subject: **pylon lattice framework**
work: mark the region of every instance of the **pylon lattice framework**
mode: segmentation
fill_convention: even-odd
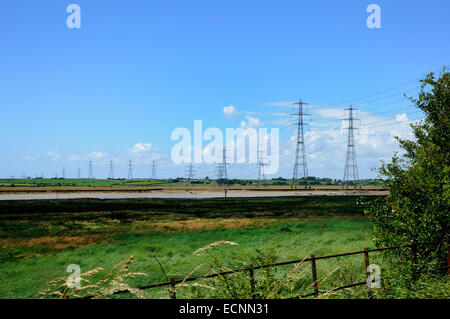
[[[264,160],[264,156],[262,151],[259,151],[258,154],[258,179],[260,183],[264,182],[266,179],[265,175],[264,166],[266,166],[267,165]]]
[[[109,173],[109,177],[107,178],[111,179],[114,179],[114,167],[112,159],[110,162]]]
[[[222,179],[227,179],[227,171],[226,150],[224,147],[223,151],[222,162],[220,163],[218,163],[218,170],[217,179],[221,180]]]
[[[194,179],[195,173],[195,169],[193,164],[191,163],[190,163],[187,168],[188,180],[190,180]]]
[[[156,165],[154,159],[152,162],[152,175],[151,179],[156,179]]]
[[[304,140],[304,126],[309,125],[304,120],[304,116],[311,114],[305,113],[303,108],[308,104],[302,102],[301,98],[298,103],[294,103],[294,106],[298,105],[298,112],[291,114],[297,117],[296,121],[294,123],[297,127],[296,151],[295,156],[295,160],[293,172],[293,188],[299,177],[308,178],[308,172],[306,156],[306,152]]]
[[[353,111],[358,110],[351,107],[344,111],[348,111],[348,118],[344,118],[343,120],[348,121],[348,127],[344,129],[348,129],[347,147],[346,162],[344,172],[344,176],[343,181],[345,182],[353,180],[354,181],[359,179],[358,167],[357,166],[354,135],[354,130],[359,129],[354,127],[354,121],[359,120],[354,118]]]
[[[89,179],[93,179],[94,178],[93,173],[93,166],[92,161],[89,161],[88,170],[88,177]]]
[[[128,178],[129,180],[133,179],[133,165],[131,159],[128,163]]]

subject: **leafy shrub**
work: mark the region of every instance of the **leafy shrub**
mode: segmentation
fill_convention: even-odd
[[[384,185],[389,188],[389,195],[385,198],[380,198],[370,203],[366,213],[371,220],[374,227],[374,238],[377,245],[382,247],[399,245],[412,241],[415,249],[410,250],[400,249],[386,255],[399,272],[399,276],[409,281],[418,272],[438,266],[442,266],[446,261],[446,251],[445,238],[449,232],[449,206],[450,194],[449,185],[450,163],[449,149],[450,145],[450,75],[445,67],[437,80],[432,72],[422,81],[421,90],[417,99],[409,98],[427,117],[416,125],[411,125],[416,140],[404,140],[397,137],[401,147],[405,151],[402,156],[395,154],[391,163],[383,163],[379,171],[383,178]]]

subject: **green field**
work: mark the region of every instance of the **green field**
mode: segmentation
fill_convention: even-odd
[[[77,178],[30,178],[14,179],[0,179],[0,187],[163,187],[181,185],[191,185],[184,180],[179,178],[175,179],[147,179],[143,178],[139,179],[99,179]],[[328,178],[319,178],[311,177],[307,180],[299,180],[295,183],[299,185],[310,185],[315,186],[332,185],[336,186],[340,185],[340,181],[333,180]],[[258,180],[236,179],[231,179],[227,180],[221,180],[219,184],[225,184],[230,186],[251,185],[257,185],[262,182]],[[292,179],[285,179],[280,177],[264,181],[264,185],[271,186],[287,186],[292,185]],[[367,179],[349,183],[352,185],[381,185],[378,180],[373,180]],[[201,185],[211,183],[211,179],[197,179],[192,183]]]
[[[108,269],[132,256],[134,260],[129,270],[147,274],[127,279],[127,283],[132,287],[165,281],[167,276],[182,279],[198,266],[194,276],[215,272],[218,268],[211,263],[212,256],[216,257],[223,268],[240,268],[258,260],[252,260],[257,254],[256,249],[262,249],[264,258],[272,257],[279,261],[297,259],[314,254],[318,256],[360,250],[365,247],[375,247],[371,242],[371,226],[357,203],[358,197],[347,196],[337,197],[317,197],[222,199],[174,199],[104,200],[84,199],[74,200],[0,201],[0,242],[1,246],[0,273],[0,298],[36,298],[46,285],[47,281],[60,276],[67,276],[66,267],[70,264],[78,264],[83,272],[99,267],[105,269],[89,279],[95,281],[104,277]],[[364,265],[362,255],[318,261],[318,272],[321,290],[364,280]],[[299,268],[283,289],[284,296],[293,296],[311,292],[311,271],[308,263]],[[202,280],[205,287],[186,285],[176,293],[178,297],[223,298],[218,289],[205,288],[219,284],[210,280]],[[366,298],[366,293],[362,286],[327,296],[333,298]],[[213,248],[198,256],[193,254],[195,250],[211,243],[224,240],[240,244],[235,246],[225,245]],[[147,298],[168,298],[167,288],[145,290]],[[292,265],[277,268],[273,275],[280,279],[292,270]],[[264,280],[265,272],[256,272],[257,283]],[[245,276],[233,275],[235,283],[247,280]],[[384,263],[379,255],[374,254],[371,262]],[[136,297],[128,293],[113,297],[130,298]]]
[[[77,187],[101,187],[132,186],[136,187],[137,186],[156,187],[174,185],[167,179],[157,179],[159,180],[141,179],[126,180],[124,179],[109,179],[67,178],[53,178],[49,179],[34,178],[30,179],[0,179],[0,187],[70,187],[68,186]]]

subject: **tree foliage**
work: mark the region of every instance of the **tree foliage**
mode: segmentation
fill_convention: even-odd
[[[403,155],[395,154],[390,163],[383,163],[379,171],[385,186],[389,188],[389,195],[370,204],[366,213],[372,221],[374,228],[375,243],[379,246],[390,246],[403,244],[413,241],[417,248],[415,267],[432,262],[442,263],[446,257],[444,241],[449,232],[449,185],[450,161],[449,157],[450,131],[449,115],[450,107],[450,74],[445,66],[438,78],[432,73],[428,74],[425,79],[421,80],[421,88],[418,98],[409,98],[425,115],[424,119],[415,125],[411,125],[415,137],[414,140],[405,140],[397,137],[400,146],[404,151]],[[407,253],[397,253],[394,259],[403,265],[411,256]],[[430,242],[440,242],[437,244],[424,244]]]

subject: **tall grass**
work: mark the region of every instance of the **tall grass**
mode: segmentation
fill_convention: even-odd
[[[251,258],[257,256],[255,249],[265,249],[269,243],[276,252],[279,260],[295,260],[313,254],[317,256],[357,250],[370,245],[370,223],[364,218],[343,219],[332,218],[317,220],[280,221],[264,228],[224,229],[174,233],[120,234],[112,236],[110,241],[85,247],[77,248],[50,255],[36,255],[24,259],[8,261],[1,264],[0,273],[0,298],[26,298],[35,297],[42,288],[46,281],[64,275],[68,264],[79,264],[82,271],[100,267],[108,269],[133,255],[136,261],[130,266],[131,271],[142,272],[149,275],[144,278],[132,278],[133,287],[166,280],[154,256],[157,256],[167,273],[168,277],[183,278],[199,265],[203,265],[198,271],[198,276],[213,270],[208,267],[208,255],[192,255],[194,251],[211,243],[223,240],[239,243],[238,246],[221,246],[218,257],[223,267],[233,268],[240,267]],[[325,261],[318,263],[319,277],[341,262],[338,258],[335,262]],[[167,290],[160,292],[156,289],[151,295],[155,297],[167,297]],[[286,272],[287,268],[279,267],[280,274]],[[363,262],[355,259],[355,265]]]

